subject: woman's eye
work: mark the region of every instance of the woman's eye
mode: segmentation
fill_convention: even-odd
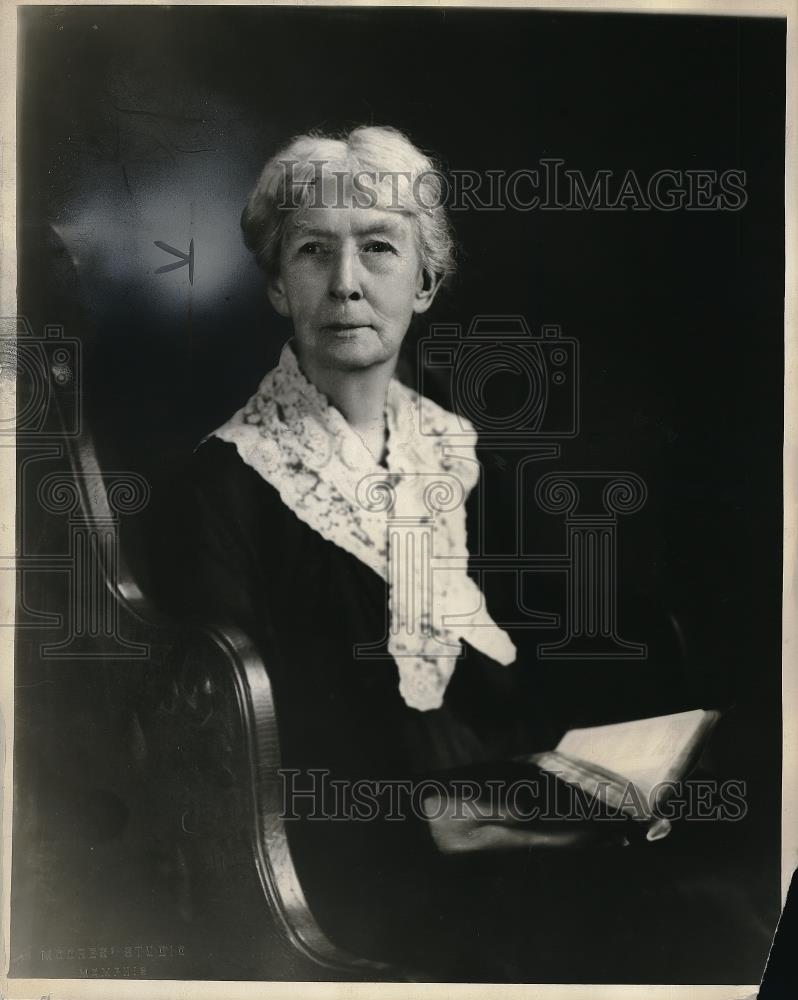
[[[322,249],[322,245],[317,242],[308,242],[303,244],[299,248],[299,253],[305,255],[312,255],[320,253]]]
[[[368,252],[375,253],[390,253],[395,252],[394,248],[389,242],[376,240],[375,241],[371,241],[365,245],[363,249]]]

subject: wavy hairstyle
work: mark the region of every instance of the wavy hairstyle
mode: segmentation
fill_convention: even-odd
[[[327,135],[317,132],[296,136],[267,162],[250,194],[241,217],[241,226],[246,246],[253,254],[260,268],[271,277],[279,272],[281,243],[293,213],[316,204],[330,187],[340,193],[342,177],[348,185],[347,203],[407,212],[412,218],[423,270],[442,281],[454,273],[455,265],[455,247],[452,229],[444,205],[446,184],[435,161],[423,153],[399,129],[383,126],[359,126],[342,135]]]

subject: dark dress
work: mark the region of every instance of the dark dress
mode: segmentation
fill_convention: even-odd
[[[294,734],[292,722],[286,722],[284,753],[304,766],[331,766],[331,751],[342,767],[354,773],[365,767],[375,776],[441,769],[547,747],[552,734],[536,732],[538,707],[519,660],[505,668],[467,645],[447,689],[442,708],[424,712],[409,708],[399,694],[397,664],[383,648],[381,659],[363,659],[354,655],[353,643],[385,643],[388,621],[386,583],[372,569],[303,523],[281,500],[277,490],[240,459],[234,446],[211,437],[194,454],[202,537],[198,587],[214,616],[224,615],[248,632],[267,658],[278,700],[301,711],[301,733]],[[300,736],[295,747],[291,736]]]
[[[533,767],[511,762],[515,756],[554,746],[560,733],[547,724],[536,681],[534,654],[515,636],[520,655],[511,667],[500,666],[466,644],[439,709],[423,712],[408,707],[399,694],[397,668],[392,658],[362,659],[353,655],[353,644],[386,642],[386,584],[374,571],[303,523],[281,500],[278,491],[242,461],[233,445],[211,437],[194,454],[194,482],[199,535],[194,580],[197,612],[244,628],[261,651],[274,689],[284,768],[297,769],[296,787],[310,788],[309,770],[323,769],[331,779],[399,781],[540,777]],[[433,979],[448,981],[572,982],[673,981],[671,949],[694,949],[696,928],[674,910],[683,907],[671,872],[681,863],[668,838],[660,846],[633,835],[631,847],[604,846],[580,850],[524,850],[498,854],[441,856],[433,843],[427,822],[409,809],[400,821],[345,822],[289,821],[286,826],[300,877],[317,919],[335,941],[361,955],[397,961]]]

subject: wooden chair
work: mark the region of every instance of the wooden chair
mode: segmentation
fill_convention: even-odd
[[[65,339],[54,329],[44,340],[22,325],[20,356],[39,359],[19,388],[47,411],[44,423],[18,437],[21,547],[17,655],[17,798],[12,975],[68,977],[142,974],[149,978],[259,978],[302,980],[402,979],[403,972],[347,953],[317,924],[303,891],[280,814],[280,738],[268,668],[245,633],[213,623],[183,624],[155,609],[130,568],[119,524],[144,509],[149,485],[138,473],[102,468],[86,421],[70,426],[76,384],[67,363],[52,363],[53,349]],[[165,954],[135,954],[158,923],[158,911],[170,913],[171,939],[159,928],[157,945]],[[73,804],[72,812],[50,811],[47,800],[57,787]],[[230,958],[230,943],[247,939],[239,958]]]

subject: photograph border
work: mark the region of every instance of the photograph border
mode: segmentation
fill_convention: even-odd
[[[506,2],[491,4],[442,0],[408,0],[400,4],[329,0],[254,3],[244,0],[234,6],[339,7],[351,8],[400,7],[522,9],[568,12],[655,15],[700,15],[787,19],[786,47],[785,266],[784,347],[785,351],[784,428],[782,639],[782,818],[781,893],[783,905],[792,874],[798,864],[798,624],[796,584],[796,541],[798,537],[798,348],[796,344],[798,295],[796,207],[798,192],[788,179],[798,177],[798,140],[794,111],[798,97],[798,0],[748,0],[672,0],[668,3],[552,0]],[[584,998],[588,993],[593,1000],[616,1000],[705,998],[709,1000],[741,1000],[755,996],[759,983],[735,986],[552,984],[343,983],[116,980],[6,979],[9,960],[12,835],[14,646],[13,628],[0,629],[0,717],[3,754],[2,845],[2,920],[0,997],[16,1000],[81,1000],[119,998],[150,1000],[197,1000],[221,997],[232,1000],[264,996],[309,1000],[317,998],[463,998]],[[20,7],[57,5],[3,0],[0,9],[0,36],[4,58],[0,62],[0,197],[3,206],[0,221],[0,317],[16,317],[16,142],[17,12]],[[13,444],[0,450],[0,543],[5,554],[15,552],[15,453]],[[0,602],[6,622],[13,619],[15,604],[14,573],[0,573]],[[5,417],[14,405],[13,373],[0,372],[0,417]],[[138,3],[113,0],[99,6],[221,6],[225,3],[188,3],[183,0],[142,0]],[[57,7],[92,5],[82,0],[63,0]]]

